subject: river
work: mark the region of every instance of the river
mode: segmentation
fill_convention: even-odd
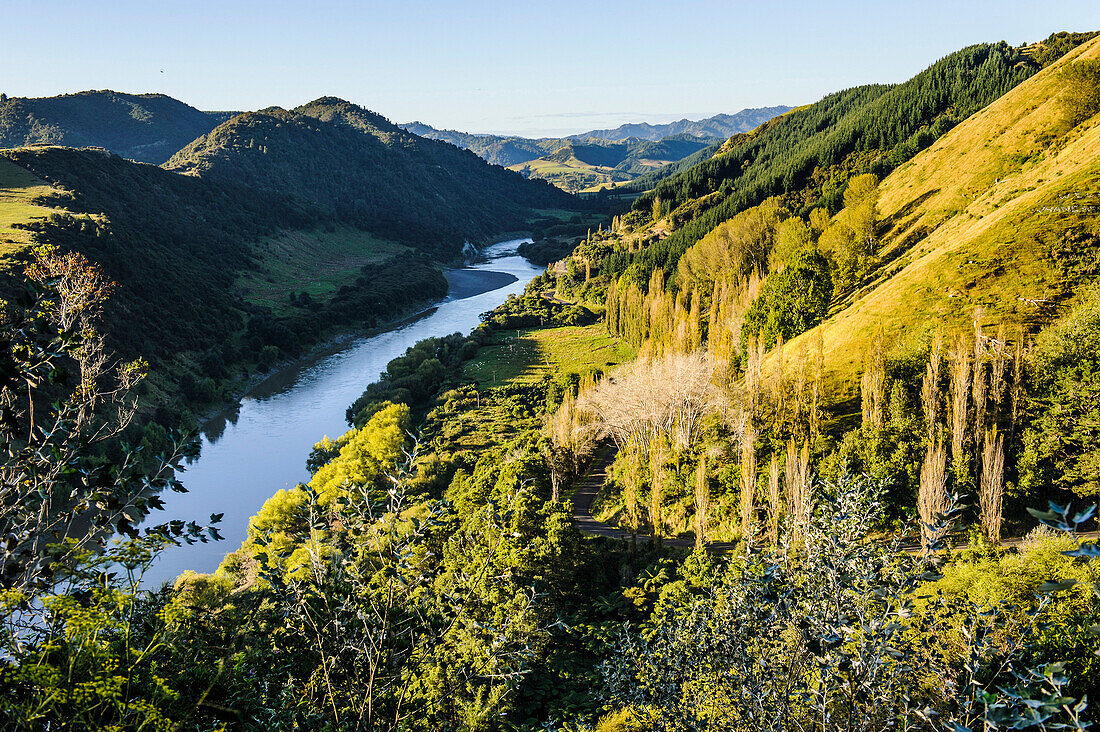
[[[514,253],[523,239],[499,243],[485,249],[489,261],[450,273],[451,294],[433,308],[384,333],[354,340],[279,372],[249,392],[238,405],[208,422],[202,438],[201,452],[180,477],[188,493],[163,495],[167,510],[155,512],[148,520],[158,523],[178,518],[204,523],[211,513],[224,513],[219,529],[225,541],[168,548],[144,575],[143,584],[151,588],[189,569],[201,572],[212,572],[226,553],[236,550],[245,538],[249,520],[274,493],[310,479],[304,464],[314,444],[326,435],[334,438],[347,431],[346,408],[383,372],[388,362],[422,339],[459,332],[468,333],[480,323],[479,315],[500,305],[509,295],[521,293],[529,281],[543,271]],[[488,287],[496,288],[479,294],[469,294]]]

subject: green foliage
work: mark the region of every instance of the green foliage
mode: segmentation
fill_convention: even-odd
[[[0,398],[5,416],[0,427],[0,532],[5,538],[0,555],[0,726],[10,730],[69,729],[171,729],[195,700],[182,700],[172,687],[172,673],[157,663],[165,617],[149,618],[147,600],[136,591],[141,572],[164,545],[219,539],[216,530],[180,521],[134,528],[162,504],[158,492],[183,489],[174,476],[184,451],[172,443],[163,456],[144,458],[116,441],[133,413],[133,389],[143,376],[141,364],[122,364],[113,370],[105,368],[108,358],[94,324],[110,288],[97,270],[80,257],[42,248],[26,272],[34,286],[21,304],[5,307],[0,325]],[[171,441],[168,435],[148,433],[149,442]],[[152,630],[143,625],[143,617],[152,620]]]
[[[815,173],[842,164],[851,156],[868,156],[875,172],[882,176],[901,158],[889,156],[896,146],[906,144],[914,133],[951,111],[958,120],[965,119],[1033,74],[1039,68],[1017,50],[1002,43],[968,47],[939,61],[907,82],[895,86],[869,85],[832,94],[814,104],[794,110],[741,145],[665,180],[635,202],[635,210],[648,210],[656,196],[675,207],[717,192],[717,204],[638,257],[647,272],[658,267],[670,272],[683,252],[718,224],[773,195],[796,194],[811,207],[822,191],[814,179]]]
[[[760,294],[750,305],[745,317],[741,332],[742,345],[746,344],[750,336],[760,336],[768,349],[773,347],[779,338],[785,341],[804,332],[824,319],[833,293],[833,284],[828,261],[816,248],[810,247],[796,253],[782,270],[768,275]]]
[[[878,522],[874,487],[846,481],[827,491],[802,544],[768,555],[744,557],[698,589],[666,594],[648,623],[626,630],[605,670],[614,708],[629,709],[649,730],[671,730],[879,730],[900,723],[920,728],[931,720],[952,730],[987,729],[991,723],[1013,729],[1059,723],[1069,729],[1084,729],[1086,701],[1068,696],[1065,666],[1058,664],[1027,666],[1018,635],[1005,636],[1001,611],[958,600],[926,599],[919,608],[912,595],[926,575],[922,561],[891,556],[889,550],[864,539]],[[961,628],[956,646],[942,645],[950,627]]]
[[[62,145],[69,147],[103,147],[125,157],[142,162],[160,164],[197,137],[207,133],[224,120],[225,114],[203,112],[173,98],[160,94],[127,94],[110,91],[89,91],[40,99],[10,97],[0,103],[0,149],[36,144]]]
[[[1061,100],[1070,125],[1075,126],[1087,120],[1100,111],[1100,60],[1091,59],[1089,60],[1079,60],[1067,65],[1063,71],[1065,88]]]
[[[1044,68],[1052,64],[1071,50],[1096,37],[1099,32],[1072,32],[1060,31],[1052,34],[1032,50],[1032,58]]]
[[[1033,494],[1055,487],[1084,495],[1100,494],[1100,438],[1094,429],[1100,418],[1100,297],[1095,290],[1061,320],[1042,332],[1037,339],[1030,359],[1032,387],[1030,406],[1031,419],[1024,436],[1025,449],[1021,459],[1021,487]]]

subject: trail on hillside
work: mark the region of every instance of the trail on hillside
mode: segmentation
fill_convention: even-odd
[[[615,459],[617,451],[613,444],[607,444],[597,453],[588,472],[577,481],[572,498],[574,522],[581,532],[588,535],[629,541],[632,534],[627,530],[621,529],[600,521],[592,515],[592,505],[600,489],[606,481],[608,469]],[[696,546],[693,538],[666,538],[661,539],[662,546],[684,547],[689,548]],[[732,550],[736,544],[727,542],[707,542],[706,549],[713,553],[724,553]],[[638,542],[652,543],[652,535],[639,533],[637,537]]]
[[[607,479],[608,469],[618,454],[614,444],[608,444],[598,451],[587,473],[576,482],[572,497],[574,522],[578,529],[586,535],[629,541],[632,537],[630,532],[598,520],[592,513],[592,504]],[[735,542],[707,542],[706,549],[712,553],[728,553],[737,547]],[[695,546],[694,539],[664,537],[661,541],[662,546],[683,547],[690,548]],[[1027,536],[1004,538],[999,543],[1002,548],[1018,548],[1027,541]],[[1100,539],[1100,531],[1076,533],[1075,538],[1084,541]],[[915,554],[922,550],[917,543],[900,547],[903,552]],[[952,550],[967,546],[968,540],[963,536],[952,541]],[[640,543],[652,543],[652,535],[639,533],[636,540]]]

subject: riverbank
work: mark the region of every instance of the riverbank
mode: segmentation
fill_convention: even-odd
[[[515,282],[518,278],[511,273],[466,269],[450,269],[443,271],[449,286],[447,300],[457,300],[471,297],[504,287]]]
[[[250,375],[235,387],[232,401],[212,408],[198,416],[199,431],[209,439],[214,440],[223,432],[227,422],[232,423],[239,413],[240,403],[245,398],[265,399],[293,384],[302,373],[320,361],[337,353],[359,340],[367,339],[410,324],[421,318],[429,316],[440,303],[472,298],[507,286],[519,280],[515,274],[486,270],[449,268],[442,271],[448,283],[448,293],[444,299],[421,302],[405,313],[372,327],[345,330],[318,341],[304,355],[278,363],[270,370]],[[492,246],[508,243],[507,239]]]
[[[491,260],[470,267],[474,274],[463,277],[463,289],[393,327],[367,337],[347,337],[308,360],[299,360],[251,388],[235,405],[206,426],[198,459],[187,465],[181,479],[189,493],[171,495],[164,509],[149,518],[159,523],[169,520],[200,521],[212,513],[223,513],[220,529],[226,541],[166,550],[142,580],[146,587],[170,580],[186,569],[211,573],[227,552],[235,550],[247,535],[249,521],[273,494],[310,479],[305,463],[313,445],[325,435],[335,438],[347,431],[346,410],[385,369],[388,363],[420,340],[460,332],[467,333],[480,324],[480,315],[497,307],[511,295],[520,294],[528,282],[543,271],[513,253],[519,242],[511,241],[487,250]],[[480,294],[459,298],[455,296],[480,290]],[[502,288],[486,289],[504,282]]]

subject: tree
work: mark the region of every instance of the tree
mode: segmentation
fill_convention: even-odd
[[[40,246],[26,272],[31,290],[22,303],[5,306],[0,323],[0,533],[5,539],[0,561],[0,725],[6,729],[167,727],[178,713],[186,717],[189,701],[179,703],[154,655],[165,633],[163,620],[142,633],[137,619],[142,602],[137,587],[144,569],[165,545],[219,539],[216,530],[181,521],[135,529],[149,512],[162,506],[160,492],[183,489],[175,478],[184,449],[147,461],[118,439],[136,412],[133,389],[145,374],[143,362],[115,364],[95,326],[111,288],[99,269],[77,254]]]
[[[775,234],[775,243],[768,257],[768,269],[773,272],[782,269],[793,256],[797,253],[813,245],[814,237],[812,229],[800,217],[791,217],[782,222],[778,227]]]
[[[1068,696],[1063,665],[1025,667],[1027,635],[1035,630],[1034,620],[1017,633],[1005,633],[1005,617],[1013,609],[976,604],[914,592],[926,578],[929,564],[892,546],[867,540],[881,520],[877,485],[850,479],[819,492],[834,498],[818,503],[807,526],[803,552],[793,552],[786,536],[781,551],[735,562],[662,599],[651,620],[624,630],[603,668],[613,710],[629,710],[642,728],[659,732],[771,730],[782,732],[877,732],[884,729],[1087,729],[1084,701]],[[1081,557],[1096,557],[1096,543],[1087,543],[1074,552]],[[928,644],[928,637],[951,638],[950,644]],[[1047,592],[1062,586],[1048,582]]]
[[[778,340],[788,340],[804,332],[824,319],[833,295],[833,281],[828,263],[822,254],[814,248],[808,248],[797,253],[783,270],[771,273],[765,281],[760,293],[748,308],[741,331],[742,347],[751,335],[759,335],[768,349],[774,346]]]
[[[1060,98],[1069,124],[1075,126],[1090,118],[1100,110],[1100,59],[1083,59],[1066,65],[1061,73],[1065,88]]]

